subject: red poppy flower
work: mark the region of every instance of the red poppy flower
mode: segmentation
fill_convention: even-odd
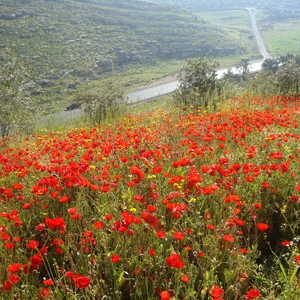
[[[114,217],[110,214],[105,214],[105,219],[108,221],[112,219]]]
[[[166,266],[172,268],[172,267],[175,268],[179,269],[184,267],[185,265],[181,260],[181,258],[179,254],[171,254],[170,256],[166,258]]]
[[[19,276],[14,273],[10,274],[9,274],[8,278],[9,280],[12,284],[16,284],[18,283],[20,279]]]
[[[21,190],[25,187],[23,185],[19,183],[14,183],[16,184],[13,184],[14,189],[19,190]]]
[[[239,201],[240,201],[240,197],[236,195],[230,195],[226,197],[224,201],[226,202]]]
[[[46,279],[48,280],[44,280],[43,283],[44,284],[50,286],[54,285],[54,281],[51,279]]]
[[[248,254],[249,252],[246,248],[242,248],[238,251],[240,251],[240,253],[244,254]]]
[[[256,209],[259,209],[263,206],[259,203],[255,203],[254,206]]]
[[[71,279],[73,278],[74,274],[74,272],[70,271],[68,271],[65,273],[66,277],[67,277]]]
[[[8,249],[12,249],[16,246],[15,245],[13,242],[9,242],[5,244],[5,248]]]
[[[246,295],[246,300],[250,300],[258,298],[260,294],[260,291],[258,290],[251,289],[251,291],[250,289]]]
[[[67,210],[70,215],[73,215],[77,213],[78,211],[76,207],[71,207],[73,208],[70,208]]]
[[[156,255],[156,254],[155,250],[151,248],[151,249],[148,250],[149,255],[155,257]]]
[[[66,226],[65,222],[63,218],[58,218],[50,219],[52,218],[47,218],[46,217],[45,222],[48,226],[50,230],[56,229],[63,230],[64,230]]]
[[[162,230],[157,230],[156,232],[156,236],[161,239],[167,238],[166,237],[166,233]]]
[[[7,280],[3,283],[2,288],[3,290],[7,291],[11,290],[13,285],[12,284],[10,280]]]
[[[211,292],[211,296],[214,298],[218,298],[222,296],[224,292],[224,290],[218,286],[215,285]]]
[[[173,234],[174,239],[179,240],[185,239],[183,238],[185,237],[184,233],[180,232],[177,232]]]
[[[141,213],[142,217],[147,224],[151,225],[152,228],[156,227],[158,223],[158,219],[154,216],[150,214],[147,212],[144,211]]]
[[[182,282],[189,283],[190,279],[190,276],[186,274],[185,274],[183,275],[182,275],[180,279],[181,279]]]
[[[263,223],[258,223],[257,226],[258,230],[262,231],[266,231],[269,227],[267,224]]]
[[[204,257],[205,255],[205,253],[204,252],[200,252],[196,255],[199,257]]]
[[[34,186],[32,189],[32,193],[36,194],[34,195],[40,195],[38,196],[44,195],[49,191],[47,190],[49,189],[38,186]]]
[[[285,240],[281,242],[281,245],[285,247],[287,247],[291,245],[291,242],[287,240]]]
[[[29,244],[28,242],[27,247],[30,249],[34,249],[38,248],[39,244],[39,241],[35,240],[29,240]]]
[[[104,227],[104,223],[101,221],[95,221],[93,224],[93,225],[96,229],[100,229]]]
[[[215,226],[211,224],[207,224],[206,227],[206,228],[210,230],[214,230]]]
[[[120,255],[118,254],[114,254],[111,256],[111,260],[114,264],[115,263],[119,262],[120,258]]]
[[[234,237],[233,237],[230,235],[224,235],[223,238],[223,240],[227,241],[225,242],[230,242],[230,243],[234,241]]]
[[[40,288],[40,290],[38,296],[42,299],[50,299],[48,298],[52,296],[53,297],[51,289],[47,287],[44,287]]]
[[[162,291],[160,294],[160,299],[163,300],[169,300],[171,298],[171,294],[167,291]]]
[[[269,188],[270,188],[270,184],[268,182],[264,182],[263,184],[262,182],[262,187],[266,189]]]
[[[16,264],[9,265],[7,268],[8,271],[14,273],[20,271],[21,267],[22,266],[18,263],[14,263]]]
[[[59,200],[59,202],[64,203],[68,202],[71,197],[69,196],[62,196]]]
[[[80,276],[82,275],[79,276],[74,279],[77,289],[78,288],[82,289],[88,287],[90,284],[90,279],[88,277],[84,276]]]

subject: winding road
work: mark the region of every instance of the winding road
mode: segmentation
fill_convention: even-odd
[[[124,96],[132,103],[136,103],[142,101],[150,100],[159,96],[174,92],[179,86],[179,80],[174,80],[168,82],[159,84],[144,88],[138,90],[127,94]],[[252,29],[254,34],[255,34],[260,53],[263,57],[263,59],[254,61],[250,61],[250,72],[255,72],[261,70],[261,66],[265,59],[272,57],[267,51],[263,40],[257,26],[256,18],[258,11],[254,8],[246,8],[249,13],[251,20]],[[61,123],[62,125],[69,120],[75,119],[78,115],[82,114],[80,109],[76,109],[71,111],[65,111],[57,113],[42,117],[39,122],[42,125],[46,125],[56,123]],[[217,69],[218,78],[221,78],[228,70],[228,68]],[[236,67],[232,67],[231,70],[234,74],[238,74],[240,71]]]
[[[272,58],[271,57],[271,56],[267,51],[264,42],[260,33],[257,26],[256,16],[258,12],[259,11],[253,8],[246,8],[250,15],[251,20],[251,24],[254,35],[255,34],[259,50],[264,59]]]

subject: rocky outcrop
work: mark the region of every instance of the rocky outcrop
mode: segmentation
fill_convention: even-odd
[[[104,60],[100,60],[96,62],[96,68],[100,69],[99,70],[99,71],[104,72],[110,72],[114,69],[114,65],[112,60],[108,59]]]
[[[42,79],[44,80],[39,80],[38,83],[42,88],[48,87],[52,87],[53,85],[53,84],[50,80]]]
[[[16,19],[16,15],[17,14],[13,13],[6,12],[0,15],[0,19],[5,20],[12,20]]]

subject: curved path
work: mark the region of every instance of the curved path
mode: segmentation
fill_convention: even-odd
[[[141,89],[133,92],[128,93],[125,95],[131,103],[136,103],[142,101],[150,100],[156,97],[170,93],[174,92],[179,86],[179,80],[174,80],[168,82]],[[259,49],[260,52],[264,59],[254,61],[250,61],[250,72],[255,72],[260,70],[263,62],[266,58],[271,58],[270,54],[266,50],[263,40],[259,32],[256,21],[256,17],[258,10],[251,8],[246,8],[250,15],[253,32],[255,34]],[[49,115],[41,118],[39,122],[43,125],[58,123],[62,124],[69,120],[75,119],[78,115],[82,114],[80,109],[76,109],[71,111],[65,111]],[[217,69],[218,78],[221,78],[228,70],[228,68]],[[238,74],[240,71],[236,67],[232,67],[231,70],[234,74]]]

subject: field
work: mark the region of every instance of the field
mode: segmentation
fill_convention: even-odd
[[[235,41],[236,44],[243,48],[243,52],[239,53],[240,57],[235,56],[238,63],[242,58],[259,58],[260,56],[255,37],[253,34],[249,14],[245,9],[237,9],[235,10],[206,11],[198,12],[193,12],[198,16],[203,19],[207,22],[215,25],[220,29],[225,30],[230,38]]]
[[[199,110],[193,107],[173,108],[170,102],[160,109],[127,114],[112,123],[52,132],[45,132],[25,137],[17,135],[8,140],[2,140],[0,146],[0,244],[1,250],[0,299],[256,299],[298,299],[300,292],[299,274],[300,258],[299,240],[300,158],[299,99],[281,96],[265,98],[246,95],[239,98],[235,97],[222,104],[217,111]]]
[[[299,37],[300,27],[300,19],[296,20],[290,20],[268,24],[264,22],[261,23],[261,32],[266,44],[268,50],[273,56],[280,55],[284,55],[288,53],[296,54],[300,52],[300,41]]]

